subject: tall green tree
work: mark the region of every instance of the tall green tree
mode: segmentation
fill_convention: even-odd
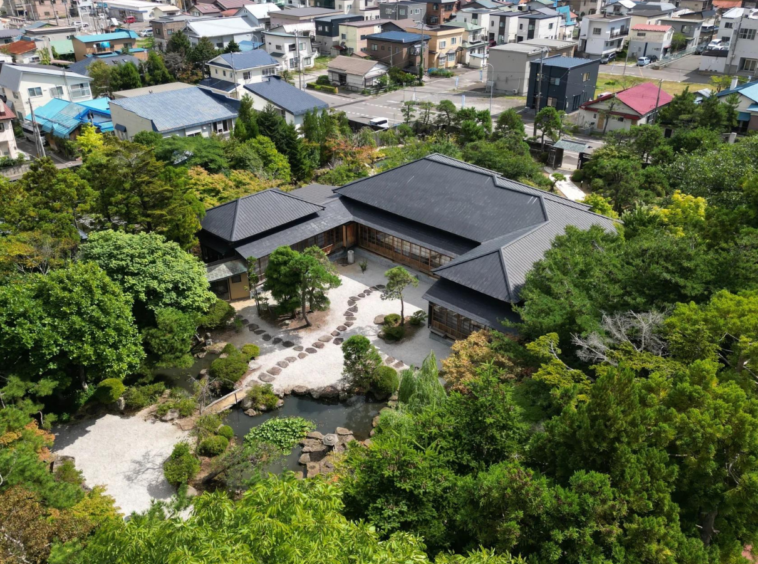
[[[124,62],[112,68],[112,78],[111,78],[113,90],[128,90],[138,88],[142,86],[142,80],[137,66],[131,62]]]
[[[167,43],[166,50],[167,53],[176,53],[186,57],[189,54],[192,47],[188,37],[183,30],[176,30]]]
[[[404,312],[404,298],[403,293],[408,286],[418,287],[418,279],[412,275],[404,268],[400,266],[396,266],[385,272],[386,285],[381,295],[381,300],[400,300],[401,308],[400,316],[401,318],[400,324],[404,325],[405,321]]]
[[[157,51],[151,50],[148,55],[148,60],[143,65],[144,85],[157,85],[167,83],[172,81],[175,79],[168,70],[163,58]]]
[[[299,299],[300,293],[300,277],[298,272],[292,268],[293,263],[297,260],[299,253],[289,247],[279,247],[270,254],[265,274],[264,291],[268,291],[277,303],[277,308],[280,313],[290,313],[296,311],[300,303]]]
[[[563,131],[563,117],[565,112],[557,110],[550,106],[546,106],[539,111],[535,117],[535,123],[536,127],[541,133],[541,143],[544,150],[545,138],[546,136],[554,142],[560,141]]]

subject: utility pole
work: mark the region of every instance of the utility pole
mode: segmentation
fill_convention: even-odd
[[[541,51],[539,73],[537,77],[537,96],[535,106],[535,121],[533,127],[533,136],[537,137],[536,136],[537,127],[536,120],[536,114],[539,113],[540,109],[542,77],[545,51],[544,47]]]
[[[32,128],[35,139],[35,147],[38,153],[38,158],[45,158],[46,154],[45,155],[44,144],[37,126],[34,112],[33,107],[32,101],[30,98],[29,102],[31,114],[32,122]]]
[[[660,79],[659,82],[659,88],[657,94],[655,106],[654,111],[654,117],[655,115],[654,123],[657,122],[657,110],[659,105],[660,95],[662,87],[662,79]]]

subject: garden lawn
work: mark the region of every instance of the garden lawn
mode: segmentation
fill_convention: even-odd
[[[644,82],[652,82],[657,83],[658,81],[652,78],[648,79],[634,76],[626,76],[622,77],[618,75],[599,73],[596,88],[596,96],[601,92],[611,91],[617,92]],[[663,80],[662,85],[662,89],[673,96],[680,94],[687,88],[692,92],[700,90],[704,88],[712,88],[711,85],[704,83],[689,83]]]

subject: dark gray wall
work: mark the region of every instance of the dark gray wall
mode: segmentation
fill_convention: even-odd
[[[559,110],[563,110],[569,113],[577,110],[580,104],[594,98],[600,63],[599,60],[588,60],[586,64],[569,68],[555,67],[547,65],[543,66],[542,83],[539,104],[536,108],[537,86],[537,81],[539,73],[540,61],[535,61],[531,63],[530,79],[527,97],[527,106],[538,111],[548,105],[548,98],[554,98],[557,102],[552,106]],[[583,80],[583,76],[588,73],[588,80]],[[556,80],[559,84],[553,84]]]

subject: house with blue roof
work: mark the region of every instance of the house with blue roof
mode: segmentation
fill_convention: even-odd
[[[366,36],[367,46],[367,53],[370,58],[386,64],[392,67],[396,67],[414,72],[418,71],[424,47],[432,37],[426,34],[401,31],[387,31]]]
[[[544,59],[542,63],[538,59],[530,62],[530,72],[527,96],[527,106],[536,112],[548,106],[570,113],[578,110],[582,104],[594,98],[600,63],[599,59],[589,59],[573,57],[553,56]],[[540,64],[542,64],[542,72],[540,72]]]
[[[244,88],[246,92],[253,100],[253,108],[260,111],[270,104],[278,109],[288,124],[292,124],[299,128],[302,124],[304,116],[308,111],[325,110],[329,107],[327,103],[306,92],[295,87],[279,77],[275,76],[258,83],[246,84]]]
[[[717,95],[722,103],[726,102],[727,97],[733,94],[737,95],[739,99],[739,103],[737,107],[738,117],[737,133],[745,133],[749,131],[758,131],[758,80],[738,85],[734,84],[731,88],[721,91]]]
[[[245,85],[263,81],[265,78],[276,74],[279,62],[263,49],[235,53],[226,53],[212,59],[207,64],[209,76],[200,81],[199,86],[233,98],[241,99]]]
[[[229,138],[238,115],[240,102],[199,87],[190,87],[178,90],[160,91],[142,95],[116,99],[109,102],[115,133],[120,139],[132,140],[137,133],[144,131],[156,132],[165,137],[176,136],[207,136],[216,135]]]
[[[74,49],[75,60],[80,61],[92,55],[111,53],[122,53],[126,47],[129,53],[141,60],[147,60],[147,51],[143,49],[136,49],[136,43],[139,37],[136,32],[129,30],[117,30],[110,33],[83,35],[75,35],[72,40]]]
[[[57,139],[71,140],[76,138],[85,124],[89,124],[95,127],[97,131],[105,133],[113,131],[108,98],[99,98],[94,100],[78,102],[72,102],[62,99],[52,99],[44,105],[35,109],[33,118],[41,131],[47,136],[50,143],[54,146]],[[31,121],[33,116],[29,112],[25,119]]]

